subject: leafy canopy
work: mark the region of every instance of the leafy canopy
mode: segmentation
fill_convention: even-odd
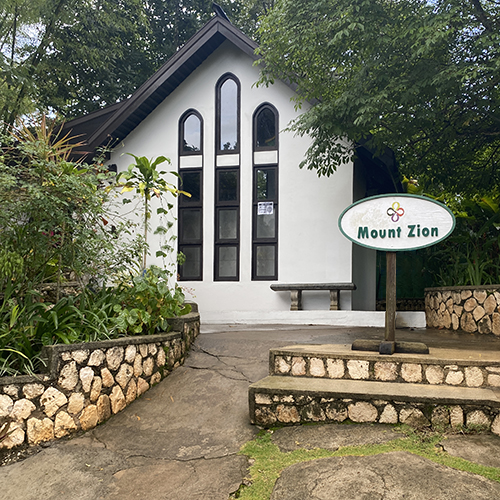
[[[316,170],[319,175],[330,175],[353,155],[352,143],[367,138],[377,150],[387,145],[393,149],[404,173],[415,176],[430,190],[467,193],[476,190],[488,190],[500,185],[500,4],[492,0],[445,1],[399,0],[395,2],[386,0],[277,0],[274,8],[262,21],[260,29],[260,53],[264,61],[260,84],[268,84],[278,77],[297,85],[299,107],[306,100],[314,105],[290,126],[299,134],[310,134],[313,141],[303,165]]]
[[[12,125],[18,116],[37,111],[54,111],[67,119],[88,113],[127,98],[213,16],[212,2],[208,0],[146,0],[1,0],[0,5],[0,120]],[[219,0],[233,22],[248,33],[255,33],[258,16],[268,8],[272,1],[242,0]]]

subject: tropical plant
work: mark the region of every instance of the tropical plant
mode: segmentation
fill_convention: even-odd
[[[169,173],[175,176],[179,177],[178,173],[174,171],[169,172],[156,170],[158,166],[163,163],[170,163],[169,159],[161,155],[153,161],[143,156],[141,157],[128,153],[134,158],[135,162],[129,166],[127,170],[119,174],[118,179],[118,186],[122,187],[121,193],[134,191],[138,194],[142,204],[142,214],[143,236],[145,244],[143,251],[142,270],[146,269],[148,250],[148,234],[151,230],[150,221],[152,215],[151,206],[151,201],[153,196],[159,200],[161,205],[155,212],[159,215],[167,215],[173,207],[170,203],[164,204],[163,196],[168,193],[176,197],[182,194],[188,196],[192,196],[188,193],[180,190],[170,183],[165,180],[164,176]],[[169,222],[168,227],[162,226],[158,226],[155,230],[156,234],[166,234],[171,226]],[[166,256],[161,247],[156,256]],[[133,202],[128,198],[124,198],[123,203],[125,204]],[[168,250],[174,250],[169,247]]]
[[[455,214],[457,223],[454,231],[448,239],[426,251],[426,268],[435,278],[435,285],[445,286],[462,285],[478,285],[500,283],[500,264],[499,260],[500,250],[500,195],[493,193],[489,195],[467,197],[449,197],[447,203]]]
[[[128,280],[124,280],[117,292],[117,297],[120,304],[113,306],[117,316],[114,321],[117,329],[120,333],[143,334],[152,334],[169,330],[168,318],[188,314],[191,310],[191,306],[184,303],[184,295],[181,288],[176,286],[172,289],[169,285],[168,280],[170,276],[169,272],[156,266],[151,266],[138,275],[131,275]]]
[[[114,209],[110,195],[115,184],[101,163],[77,164],[70,161],[73,140],[67,136],[60,137],[54,124],[43,116],[39,122],[20,123],[10,135],[2,138],[0,164],[0,235],[3,245],[0,251],[0,376],[37,372],[43,369],[42,348],[46,344],[86,342],[111,338],[122,335],[155,333],[168,328],[168,318],[188,313],[191,307],[185,305],[182,290],[176,286],[169,288],[168,280],[173,271],[153,267],[146,269],[147,239],[152,213],[151,200],[155,197],[161,202],[156,214],[166,217],[173,206],[163,199],[167,193],[177,196],[183,192],[164,180],[165,172],[159,171],[156,166],[168,161],[164,156],[153,161],[134,156],[135,162],[121,177],[122,192],[135,190],[140,204],[144,234],[139,237],[132,235],[134,224],[126,217],[120,217]],[[167,241],[157,252],[157,256],[165,256],[174,250]],[[172,222],[156,229],[157,233],[167,234]],[[67,286],[68,279],[77,283],[70,292]]]
[[[1,140],[2,147],[0,161],[0,234],[3,246],[0,256],[0,285],[6,278],[6,273],[12,273],[11,278],[23,283],[19,293],[24,293],[44,282],[58,282],[58,290],[63,282],[69,279],[83,283],[92,279],[99,281],[121,267],[128,267],[134,256],[118,249],[122,246],[122,238],[130,234],[128,221],[123,221],[110,209],[108,192],[103,187],[114,180],[101,163],[77,164],[68,160],[73,146],[70,136],[61,137],[53,123],[42,115],[37,123],[19,123],[9,136],[4,136]]]

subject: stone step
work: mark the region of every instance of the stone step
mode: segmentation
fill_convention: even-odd
[[[464,425],[482,427],[500,435],[500,390],[491,388],[475,388],[372,381],[360,380],[299,377],[284,377],[271,375],[250,386],[249,391],[250,416],[252,423],[265,427],[281,424],[295,424],[309,422],[338,422],[348,419],[355,422],[402,423],[415,426],[460,427]]]
[[[270,353],[270,374],[286,377],[310,377],[315,378],[376,381],[396,383],[403,383],[470,388],[480,387],[485,388],[500,388],[500,351],[484,352],[431,348],[429,355],[404,354],[382,355],[376,352],[362,351],[352,351],[349,345],[314,345],[308,344],[272,349]]]

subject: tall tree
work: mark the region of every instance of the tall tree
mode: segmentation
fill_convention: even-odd
[[[394,149],[403,171],[408,175],[417,175],[430,189],[460,192],[500,188],[500,3],[495,0],[440,0],[433,2],[422,0],[307,0],[301,1],[277,0],[274,8],[260,26],[261,45],[260,53],[264,61],[261,83],[266,84],[278,77],[297,84],[299,104],[307,99],[314,105],[290,127],[301,134],[309,133],[313,141],[303,165],[329,176],[340,165],[354,155],[352,144],[367,139],[376,149],[387,145]]]
[[[213,16],[213,6],[210,0],[22,0],[5,0],[0,6],[0,119],[9,124],[18,116],[36,109],[56,111],[65,118],[72,118],[95,110],[126,98],[148,78],[206,22]],[[272,1],[242,0],[235,2],[231,0],[219,0],[235,25],[252,35],[258,26],[258,16],[266,12]]]
[[[154,70],[153,58],[149,53],[151,31],[148,18],[141,0],[98,0],[94,2],[78,0],[71,2],[71,8],[67,8],[63,21],[52,37],[50,49],[46,51],[43,61],[35,76],[39,104],[45,108],[53,108],[66,117],[74,117],[116,102],[129,96]]]

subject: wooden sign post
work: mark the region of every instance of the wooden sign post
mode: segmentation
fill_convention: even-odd
[[[429,198],[407,194],[390,194],[367,198],[354,203],[344,210],[339,218],[339,228],[344,235],[354,243],[369,248],[386,252],[386,260],[387,266],[385,332],[384,341],[356,340],[351,347],[355,350],[374,350],[384,354],[392,354],[396,352],[405,352],[428,353],[428,347],[420,343],[401,343],[395,341],[396,309],[396,256],[398,251],[415,250],[433,245],[447,238],[455,228],[455,219],[453,213],[444,205]]]

